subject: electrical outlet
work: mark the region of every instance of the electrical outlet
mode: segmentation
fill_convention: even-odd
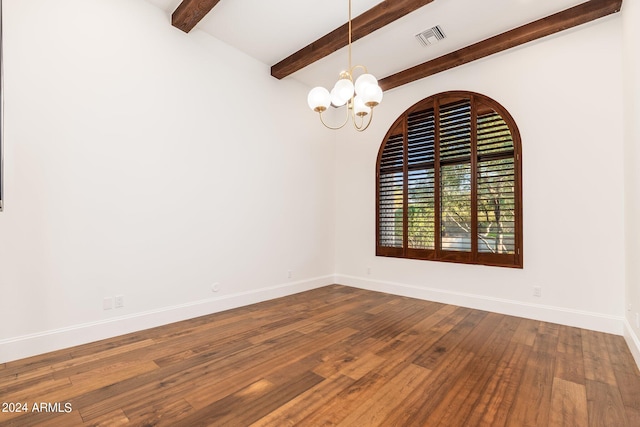
[[[368,266],[366,270],[367,274],[367,275],[371,275],[371,267]]]
[[[536,287],[533,287],[533,296],[536,297],[541,297],[542,292],[542,288],[538,286],[534,286]]]
[[[288,270],[287,278],[291,279],[293,276],[293,272],[292,270]]]
[[[113,307],[113,298],[111,297],[105,297],[103,300],[103,310],[111,310]]]
[[[124,296],[122,295],[117,295],[115,298],[115,308],[120,308],[124,307]]]
[[[219,284],[220,283],[216,282],[212,284],[211,288],[212,292],[218,292],[219,290]]]

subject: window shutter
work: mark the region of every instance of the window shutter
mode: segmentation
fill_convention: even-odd
[[[440,164],[449,164],[457,162],[469,162],[471,153],[471,105],[468,99],[458,101],[440,106],[439,111],[439,125],[440,131],[439,136]]]
[[[440,179],[441,249],[445,251],[471,251],[472,208],[471,203],[471,104],[469,98],[439,106],[439,117]]]
[[[424,99],[407,110],[392,126],[378,153],[377,174],[377,238],[376,255],[522,268],[522,221],[520,136],[514,121],[505,109],[488,97],[470,92],[457,91],[444,93]]]
[[[408,249],[435,249],[435,186],[434,175],[435,153],[435,119],[433,108],[413,113],[408,116],[408,124],[407,128],[408,138],[407,156],[408,170]]]
[[[509,127],[502,117],[494,111],[478,116],[477,123],[478,143],[478,197],[478,252],[496,254],[515,254],[515,171],[513,138]]]
[[[404,183],[404,135],[392,135],[387,141],[380,161],[378,191],[378,245],[382,247],[403,248],[403,205]]]

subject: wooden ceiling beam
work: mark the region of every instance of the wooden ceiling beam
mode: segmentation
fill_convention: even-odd
[[[348,44],[348,23],[345,24],[284,59],[271,67],[271,76],[281,79],[325,57]],[[352,41],[355,41],[379,29],[433,1],[434,0],[385,0],[362,14],[352,19]]]
[[[432,75],[523,44],[594,20],[620,11],[623,0],[591,0],[584,3],[495,36],[397,73],[384,78],[379,81],[380,86],[385,91]]]
[[[187,33],[193,29],[213,8],[220,0],[183,0],[173,13],[172,16],[172,25],[177,28]]]

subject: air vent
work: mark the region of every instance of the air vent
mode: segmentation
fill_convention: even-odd
[[[438,42],[446,37],[440,26],[436,26],[426,30],[414,36],[423,46],[427,47]]]

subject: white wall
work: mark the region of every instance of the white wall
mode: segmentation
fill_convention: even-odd
[[[0,362],[332,283],[334,263],[333,198],[334,141],[331,134],[308,132],[319,124],[306,107],[306,88],[294,82],[271,79],[267,66],[196,30],[188,35],[170,26],[167,14],[141,0],[4,0],[5,96],[5,211],[0,214]],[[123,294],[126,307],[104,311],[103,298]],[[220,282],[220,292],[211,292],[213,282]]]
[[[623,101],[621,57],[621,18],[618,14],[422,80],[388,92],[378,110],[375,123],[367,134],[342,134],[337,147],[336,213],[337,275],[339,282],[379,290],[621,334],[623,325],[625,269],[623,143]],[[492,97],[510,111],[520,128],[523,150],[524,270],[375,257],[375,164],[379,147],[388,128],[398,116],[414,103],[433,94],[454,89],[475,91]],[[542,297],[533,297],[533,286],[542,286]]]
[[[636,322],[636,317],[640,311],[640,226],[638,222],[640,218],[640,173],[639,169],[640,161],[640,54],[640,31],[637,26],[640,21],[640,7],[637,1],[626,0],[623,4],[622,14],[623,18],[625,82],[625,161],[626,239],[626,254],[627,264],[626,273],[627,329],[624,334],[640,366],[640,329]]]

